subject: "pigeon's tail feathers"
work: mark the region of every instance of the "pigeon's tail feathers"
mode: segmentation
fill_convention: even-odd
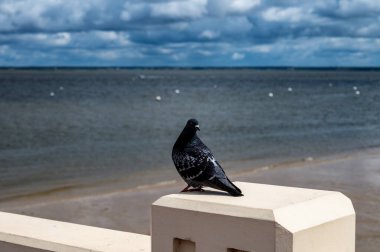
[[[240,189],[236,186],[227,178],[223,179],[214,179],[214,181],[212,181],[213,186],[211,186],[211,187],[228,192],[230,195],[235,196],[243,196],[243,195]]]
[[[243,195],[240,189],[231,182],[231,184],[230,185],[226,187],[226,190],[230,195],[235,196],[243,196]],[[232,185],[232,187],[229,186]]]
[[[240,189],[227,178],[228,181],[235,189],[237,191],[242,195],[243,195]]]

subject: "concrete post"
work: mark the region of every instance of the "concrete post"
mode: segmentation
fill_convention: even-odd
[[[268,252],[351,252],[355,251],[355,212],[351,202],[347,197],[338,192],[286,187],[251,183],[236,182],[237,186],[242,189],[244,197],[232,197],[220,192],[183,193],[164,196],[156,201],[152,207],[152,224],[151,228],[152,252]]]

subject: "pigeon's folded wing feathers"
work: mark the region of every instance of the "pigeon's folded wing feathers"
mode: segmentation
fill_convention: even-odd
[[[220,165],[216,160],[209,149],[204,145],[202,146],[198,145],[198,146],[187,150],[188,156],[199,161],[192,164],[197,164],[188,170],[190,173],[192,168],[198,172],[187,174],[191,179],[195,181],[203,184],[207,186],[226,191],[228,191],[232,194],[236,193],[236,191],[241,194],[241,190],[237,187],[229,180],[224,171]]]
[[[185,149],[185,151],[181,153],[177,153],[174,158],[173,160],[178,171],[182,177],[186,180],[194,180],[201,176],[205,169],[207,165],[207,155],[205,152],[198,148],[192,148],[190,149]]]
[[[209,162],[204,177],[208,178],[201,181],[205,186],[207,186],[220,190],[226,191],[230,193],[231,195],[236,196],[240,196],[241,194],[241,190],[237,187],[229,180],[224,171],[217,161],[212,157]]]

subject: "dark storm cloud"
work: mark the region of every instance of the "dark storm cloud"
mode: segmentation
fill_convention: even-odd
[[[62,0],[1,0],[0,5],[0,65],[39,64],[60,64],[141,65],[155,64],[160,65],[241,65],[319,65],[355,64],[364,65],[379,65],[380,37],[380,3],[376,0],[356,0],[288,1],[232,0],[177,0],[165,1],[115,0],[111,1],[99,0],[86,1]]]

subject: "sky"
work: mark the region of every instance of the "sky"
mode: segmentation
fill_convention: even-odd
[[[277,0],[270,1],[258,0],[84,0],[0,0],[0,66],[172,66],[176,67],[191,66],[290,66],[313,67],[317,66],[334,67],[380,67],[380,0]]]

